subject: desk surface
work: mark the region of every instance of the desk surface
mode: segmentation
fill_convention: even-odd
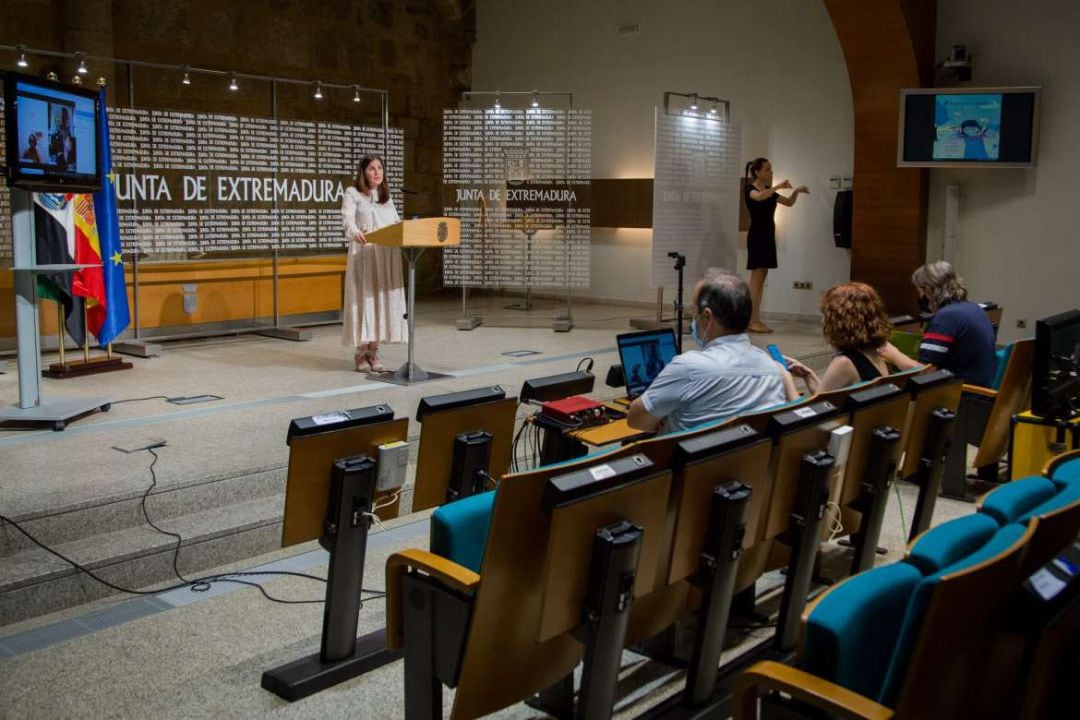
[[[568,432],[567,436],[591,446],[600,446],[619,442],[623,442],[649,436],[653,434],[633,429],[628,424],[624,417],[604,424]],[[608,402],[604,404],[621,412],[626,412],[626,407],[614,402]]]

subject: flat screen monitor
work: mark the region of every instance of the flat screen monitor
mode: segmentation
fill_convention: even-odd
[[[1080,310],[1072,310],[1037,321],[1033,366],[1032,413],[1045,418],[1068,418],[1080,410]]]
[[[625,374],[627,394],[632,398],[639,396],[646,390],[660,372],[677,354],[675,335],[673,329],[663,329],[623,334],[617,336],[617,343],[620,360]]]
[[[1035,166],[1040,91],[1039,87],[1016,87],[1012,88],[966,88],[906,89],[901,91],[898,155],[898,165],[916,167],[1031,167]]]
[[[8,186],[39,192],[93,192],[101,187],[101,150],[98,146],[98,93],[35,77],[10,72],[5,74],[4,87]]]

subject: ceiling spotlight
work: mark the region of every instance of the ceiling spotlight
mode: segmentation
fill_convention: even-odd
[[[717,114],[717,106],[715,102],[714,102],[708,112],[709,115],[715,117]]]
[[[538,108],[540,104],[537,91],[534,91],[532,96],[531,105],[534,108]]]
[[[323,99],[323,95],[321,81],[316,81],[314,90],[313,95],[314,99],[319,100]]]
[[[29,64],[26,58],[24,46],[18,46],[19,56],[17,62],[17,66],[21,68],[26,68]]]
[[[47,79],[54,82],[59,80],[57,73],[53,71],[49,71],[46,75]]]
[[[355,87],[354,95],[353,100],[354,103],[361,103],[361,96],[360,92],[359,87]]]
[[[186,65],[184,68],[183,76],[181,82],[184,85],[191,85],[191,80]]]
[[[496,92],[496,97],[494,103],[494,108],[496,109],[500,109],[501,107],[501,100],[499,92]]]
[[[77,74],[84,75],[88,73],[88,69],[84,58],[81,53],[77,53],[76,56],[79,60],[79,64],[77,70]]]
[[[82,79],[80,75],[77,74],[72,77],[71,83],[75,85],[81,85],[82,83]]]
[[[692,101],[690,107],[691,111],[696,111],[699,109],[698,102],[698,97],[696,93],[692,95]]]
[[[96,81],[96,83],[99,88],[103,88],[107,86],[108,82],[106,78],[102,76],[99,76]]]
[[[239,87],[237,79],[236,73],[230,73],[230,78],[229,91],[238,91]]]

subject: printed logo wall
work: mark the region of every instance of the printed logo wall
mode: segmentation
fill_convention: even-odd
[[[741,141],[739,128],[736,123],[692,114],[667,114],[657,107],[655,130],[655,165],[653,229],[652,287],[675,287],[676,278],[669,252],[678,252],[686,256],[687,263],[684,274],[688,288],[711,266],[736,271],[740,177],[739,158]]]
[[[389,129],[388,153],[384,153],[383,128],[326,122],[313,122],[232,115],[129,108],[109,108],[109,123],[121,233],[125,252],[160,253],[256,252],[274,249],[344,249],[340,209],[342,192],[355,179],[356,163],[366,153],[384,154],[395,204],[401,211],[404,180],[403,133],[399,128]],[[0,222],[0,262],[11,265],[10,222]],[[7,186],[0,189],[0,213],[11,214]]]
[[[448,286],[560,288],[589,286],[591,208],[591,110],[524,109],[452,109],[444,111],[443,172],[443,214],[461,219],[461,245],[444,250],[444,284]]]

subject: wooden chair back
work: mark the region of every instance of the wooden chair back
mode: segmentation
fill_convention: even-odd
[[[416,478],[412,509],[415,512],[444,504],[450,478],[455,438],[460,433],[483,430],[492,434],[491,452],[488,471],[491,477],[500,478],[509,471],[517,404],[517,398],[506,398],[479,404],[427,413],[422,419],[416,468]]]
[[[938,718],[969,716],[978,717],[999,716],[1009,700],[1006,690],[987,686],[983,682],[983,672],[989,643],[1004,620],[1013,587],[1019,583],[1023,560],[1035,531],[1033,522],[1021,537],[1006,550],[983,562],[942,577],[933,591],[906,673],[896,709],[896,716]]]
[[[544,608],[544,572],[551,532],[551,518],[541,506],[544,489],[549,479],[572,471],[596,466],[627,453],[624,447],[616,451],[524,473],[506,475],[497,486],[487,541],[473,607],[452,714],[456,718],[478,717],[515,703],[553,684],[570,673],[582,658],[582,644],[565,632],[541,641],[541,620]],[[668,500],[665,496],[659,504],[666,509]]]
[[[333,460],[365,454],[377,460],[379,445],[407,439],[408,418],[400,419],[292,438],[290,445],[282,534],[282,547],[316,539],[322,536],[330,494],[332,464]],[[376,513],[382,520],[398,517],[399,501],[395,501],[379,508]],[[378,503],[392,493],[377,493],[374,504]]]
[[[635,454],[626,459],[627,463],[637,461],[647,463],[651,468],[646,475],[613,489],[595,493],[552,510],[549,534],[541,576],[541,611],[538,640],[542,642],[572,631],[581,624],[582,611],[591,572],[595,570],[590,564],[595,535],[598,529],[626,519],[643,529],[634,587],[635,600],[653,591],[659,577],[658,566],[662,554],[671,482],[671,470],[654,465],[641,454]],[[605,467],[607,463],[599,463],[593,467]]]
[[[955,413],[959,406],[962,389],[962,381],[946,371],[939,371],[918,377],[924,384],[910,380],[905,388],[911,398],[909,413],[904,432],[904,454],[899,478],[909,479],[916,475],[919,468],[918,464],[926,439],[926,431],[932,412],[938,408],[945,408]]]
[[[974,463],[975,468],[996,463],[1005,453],[1008,447],[1011,417],[1027,409],[1030,401],[1035,340],[1025,339],[1014,343],[982,437]]]
[[[744,542],[744,551],[740,560],[735,585],[736,593],[752,585],[769,567],[783,565],[782,552],[778,555],[773,552],[778,537],[787,529],[789,517],[795,498],[803,456],[808,453],[828,448],[829,433],[844,422],[843,412],[830,402],[811,399],[794,407],[787,407],[775,412],[766,423],[765,433],[772,441],[767,475],[770,489],[759,518],[755,536]]]

